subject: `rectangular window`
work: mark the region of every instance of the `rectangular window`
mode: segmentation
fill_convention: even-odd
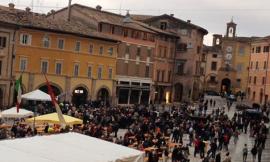
[[[141,55],[141,48],[139,47],[138,46],[136,55],[139,56]]]
[[[257,60],[256,65],[256,70],[260,69],[259,68],[259,65]]]
[[[109,68],[108,71],[108,78],[111,79],[112,79],[112,75],[113,71],[112,68]]]
[[[217,58],[217,54],[213,54],[212,56],[213,58]]]
[[[264,69],[267,69],[267,63],[268,62],[264,61]]]
[[[184,70],[185,62],[183,61],[179,62],[177,62],[176,65],[176,73],[179,75],[183,75],[184,74]]]
[[[179,52],[186,52],[187,50],[187,44],[185,43],[179,43],[181,44],[177,44],[177,49],[175,49]]]
[[[252,79],[251,75],[249,78],[249,83],[251,83]]]
[[[6,46],[6,42],[7,38],[6,37],[2,37],[1,35],[0,40],[0,48],[5,48]]]
[[[145,77],[150,77],[150,67],[148,66],[146,66],[145,73]]]
[[[0,77],[2,74],[2,60],[0,60]]]
[[[263,53],[269,52],[269,46],[264,46],[263,52],[265,52]]]
[[[48,61],[41,61],[41,73],[45,73],[44,74],[48,73]]]
[[[130,47],[131,46],[127,45],[125,51],[126,54],[129,54],[130,52]]]
[[[113,47],[110,47],[108,50],[108,53],[111,57],[113,54]]]
[[[58,49],[64,49],[64,39],[58,39]]]
[[[102,79],[102,67],[100,65],[98,68],[97,75],[98,79]]]
[[[88,70],[87,74],[88,78],[92,78],[92,66],[88,66]]]
[[[244,47],[240,47],[239,50],[239,55],[242,56],[243,56],[245,52],[245,48]]]
[[[216,82],[216,77],[214,76],[210,76],[210,82],[213,82],[211,83]]]
[[[148,48],[147,56],[150,57],[152,56],[152,49],[150,48]]]
[[[48,36],[46,34],[43,38],[43,47],[45,48],[49,48],[50,46],[50,40]]]
[[[242,69],[243,65],[241,64],[237,64],[236,70],[238,71],[236,72],[242,72]]]
[[[27,68],[27,59],[25,58],[21,58],[20,61],[20,71],[25,71]]]
[[[251,62],[250,65],[250,69],[254,68],[253,67],[253,62]]]
[[[255,75],[253,83],[256,84],[256,77]]]
[[[262,85],[266,84],[265,83],[265,77],[262,77]]]
[[[56,67],[55,72],[57,75],[61,75],[62,71],[62,63],[56,63]]]
[[[27,34],[21,34],[20,37],[20,43],[24,45],[31,45],[31,37],[32,39],[31,35]]]
[[[103,53],[103,46],[100,46],[99,50],[99,54],[102,55]]]
[[[81,45],[80,41],[77,41],[75,45],[75,51],[78,52],[80,51],[80,47]]]
[[[163,57],[167,57],[167,47],[164,47],[164,52]]]
[[[89,54],[93,54],[93,45],[91,43],[89,46]]]
[[[172,81],[171,80],[171,71],[168,71],[168,82]]]
[[[199,46],[197,46],[197,54],[200,54],[201,50],[201,47]]]
[[[165,71],[163,69],[162,72],[161,77],[162,75],[161,81],[164,82]]]
[[[159,81],[160,79],[160,70],[157,70],[157,76],[156,80]]]
[[[74,67],[74,76],[77,77],[78,77],[79,73],[79,64],[75,64]]]
[[[160,29],[162,30],[166,30],[167,28],[167,22],[160,22]]]
[[[255,48],[253,46],[252,51],[253,54],[255,52]]]
[[[213,71],[217,70],[217,62],[212,62],[211,65],[211,70]]]
[[[256,53],[261,53],[261,47],[259,46],[260,47],[256,47]]]

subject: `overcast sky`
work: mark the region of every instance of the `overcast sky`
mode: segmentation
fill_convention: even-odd
[[[94,7],[97,5],[101,5],[104,10],[124,14],[129,10],[131,14],[144,14],[157,15],[166,13],[169,14],[173,14],[177,17],[184,20],[190,19],[195,24],[205,28],[210,32],[205,38],[205,44],[211,44],[211,35],[215,33],[220,34],[225,34],[226,24],[233,16],[233,20],[238,24],[237,29],[237,36],[265,36],[270,35],[270,0],[72,0],[72,3],[78,3]],[[39,12],[46,13],[52,9],[59,9],[68,5],[68,0],[1,0],[0,4],[7,6],[10,2],[14,3],[16,8],[34,7],[34,12]]]

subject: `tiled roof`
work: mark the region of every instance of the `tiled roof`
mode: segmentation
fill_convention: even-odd
[[[162,14],[164,15],[154,16],[150,16],[150,18],[142,20],[144,22],[150,22],[157,19],[164,18],[168,18],[180,23],[182,23],[186,25],[188,25],[201,31],[205,34],[208,34],[208,31],[205,29],[192,23],[188,22],[185,21],[180,19],[173,16],[171,16],[167,14]],[[146,17],[146,15],[143,15],[143,17]],[[138,18],[138,15],[137,16]]]
[[[142,31],[146,32],[155,33],[159,33],[174,36],[174,34],[155,28],[141,22],[132,19],[128,22],[124,22],[126,17],[118,14],[101,10],[97,10],[97,9],[79,4],[75,4],[71,5],[71,10],[75,10],[79,13],[89,18],[87,20],[83,20],[79,17],[77,16],[76,18],[72,17],[71,18],[72,21],[80,21],[90,26],[94,29],[94,28],[97,29],[98,27],[99,22],[103,22],[105,23],[117,25]],[[69,9],[66,7],[64,8],[59,10],[52,14],[51,14],[47,16],[52,17],[53,14],[58,14],[56,13]]]
[[[42,30],[58,32],[60,33],[75,34],[86,37],[90,37],[98,39],[104,39],[110,41],[117,41],[113,39],[101,33],[99,33],[89,28],[88,26],[74,22],[70,22],[63,20],[55,20],[47,19],[45,15],[40,14],[26,11],[18,9],[10,9],[9,7],[1,6],[0,4],[0,22],[5,23],[17,25],[21,27],[34,28]]]
[[[139,15],[133,14],[131,15],[132,19],[139,21],[143,21],[150,18],[151,18],[156,16],[150,15]]]

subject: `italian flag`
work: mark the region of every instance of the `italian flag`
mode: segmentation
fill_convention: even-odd
[[[21,74],[18,80],[16,80],[15,85],[15,89],[17,93],[17,100],[16,104],[17,110],[17,114],[19,112],[19,108],[21,103],[22,87],[22,76]]]

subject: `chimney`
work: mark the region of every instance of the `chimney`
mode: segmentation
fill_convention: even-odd
[[[174,17],[174,14],[170,14],[171,17]]]
[[[13,3],[9,3],[8,5],[10,10],[14,9],[15,5]]]
[[[97,5],[96,8],[96,10],[101,11],[102,7],[99,5]]]
[[[187,20],[187,23],[191,23],[191,20]]]
[[[71,1],[73,0],[69,0],[68,9],[68,16],[67,21],[70,21],[71,13]]]
[[[27,13],[30,13],[31,9],[28,7],[26,7],[25,10]]]

